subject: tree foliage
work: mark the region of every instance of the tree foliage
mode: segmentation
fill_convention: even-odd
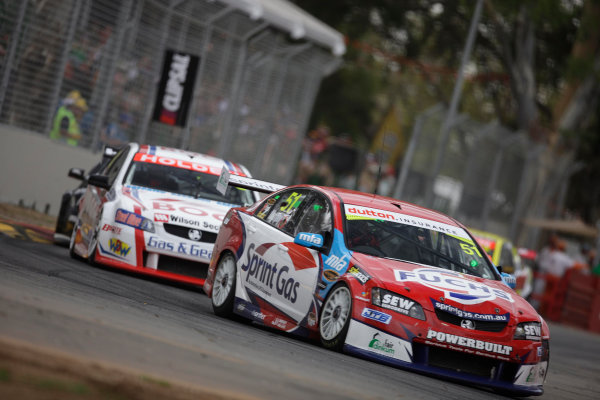
[[[589,154],[589,148],[597,148],[600,120],[591,116],[598,114],[600,90],[600,0],[484,0],[484,10],[479,25],[460,110],[482,121],[499,120],[504,126],[528,132],[533,140],[550,144],[551,151],[562,151],[567,145],[579,144],[577,157],[590,166],[598,156]],[[295,0],[299,6],[347,36],[349,50],[342,68],[324,81],[313,116],[313,123],[327,123],[334,133],[346,133],[370,141],[383,112],[394,102],[400,102],[407,116],[416,115],[439,101],[448,103],[476,1],[462,0]],[[597,165],[592,170],[600,171]]]

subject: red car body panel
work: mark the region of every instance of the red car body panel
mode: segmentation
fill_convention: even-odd
[[[251,229],[263,230],[262,223],[254,215],[265,208],[265,199],[249,208],[233,208],[227,215],[217,237],[204,289],[208,296],[212,295],[216,266],[225,253],[232,253],[238,262],[237,287],[234,312],[268,326],[308,337],[318,337],[321,306],[332,287],[341,282],[348,286],[352,294],[352,318],[344,349],[348,352],[366,358],[455,380],[488,386],[519,394],[540,395],[547,370],[549,330],[547,325],[531,305],[505,284],[494,266],[494,280],[427,265],[369,255],[346,249],[344,205],[355,205],[358,210],[347,209],[375,218],[400,215],[418,222],[425,220],[468,232],[464,226],[453,219],[438,212],[388,198],[341,189],[325,188],[305,185],[287,188],[313,190],[328,198],[333,210],[334,246],[317,254],[318,265],[313,265],[313,256],[298,257],[290,262],[299,271],[298,264],[307,268],[318,268],[318,283],[312,289],[313,303],[302,318],[294,318],[270,301],[274,295],[256,290],[249,285],[249,276],[243,279],[239,270],[251,241],[246,224],[257,224]],[[345,268],[339,273],[330,269],[328,261],[335,246],[340,246],[351,255]],[[514,339],[517,324],[524,322],[536,323],[541,328],[525,340]],[[418,319],[404,313],[412,301],[421,304],[425,319]],[[374,289],[386,294],[386,306],[375,305],[372,297]],[[485,364],[488,369],[483,373],[477,369],[477,364]],[[284,243],[288,248],[293,246],[292,238]],[[465,367],[454,365],[461,359]],[[262,290],[268,292],[270,287],[264,286]],[[473,323],[483,328],[474,329]]]

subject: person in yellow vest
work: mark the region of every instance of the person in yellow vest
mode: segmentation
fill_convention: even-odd
[[[56,140],[63,141],[72,146],[77,146],[82,135],[79,123],[84,114],[89,109],[84,98],[77,96],[66,98],[64,103],[57,111],[50,134],[50,138]]]

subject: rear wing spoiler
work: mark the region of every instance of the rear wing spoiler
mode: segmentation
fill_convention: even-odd
[[[286,186],[237,175],[232,175],[227,168],[223,167],[216,187],[219,192],[224,195],[228,186],[232,186],[269,194],[284,188]]]

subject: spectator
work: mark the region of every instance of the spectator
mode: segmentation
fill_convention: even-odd
[[[540,272],[561,278],[569,268],[573,267],[575,263],[573,259],[565,253],[566,244],[555,235],[550,238],[548,246],[541,250],[538,260],[538,264]]]
[[[118,148],[128,142],[128,131],[133,123],[133,119],[130,114],[124,112],[119,114],[118,123],[112,122],[107,125],[106,129],[101,132],[100,141],[101,148],[106,145],[113,147]]]
[[[80,122],[84,114],[89,109],[84,98],[74,92],[72,92],[64,101],[57,111],[50,134],[50,138],[55,140],[62,141],[72,146],[77,146],[82,136],[81,131]]]

